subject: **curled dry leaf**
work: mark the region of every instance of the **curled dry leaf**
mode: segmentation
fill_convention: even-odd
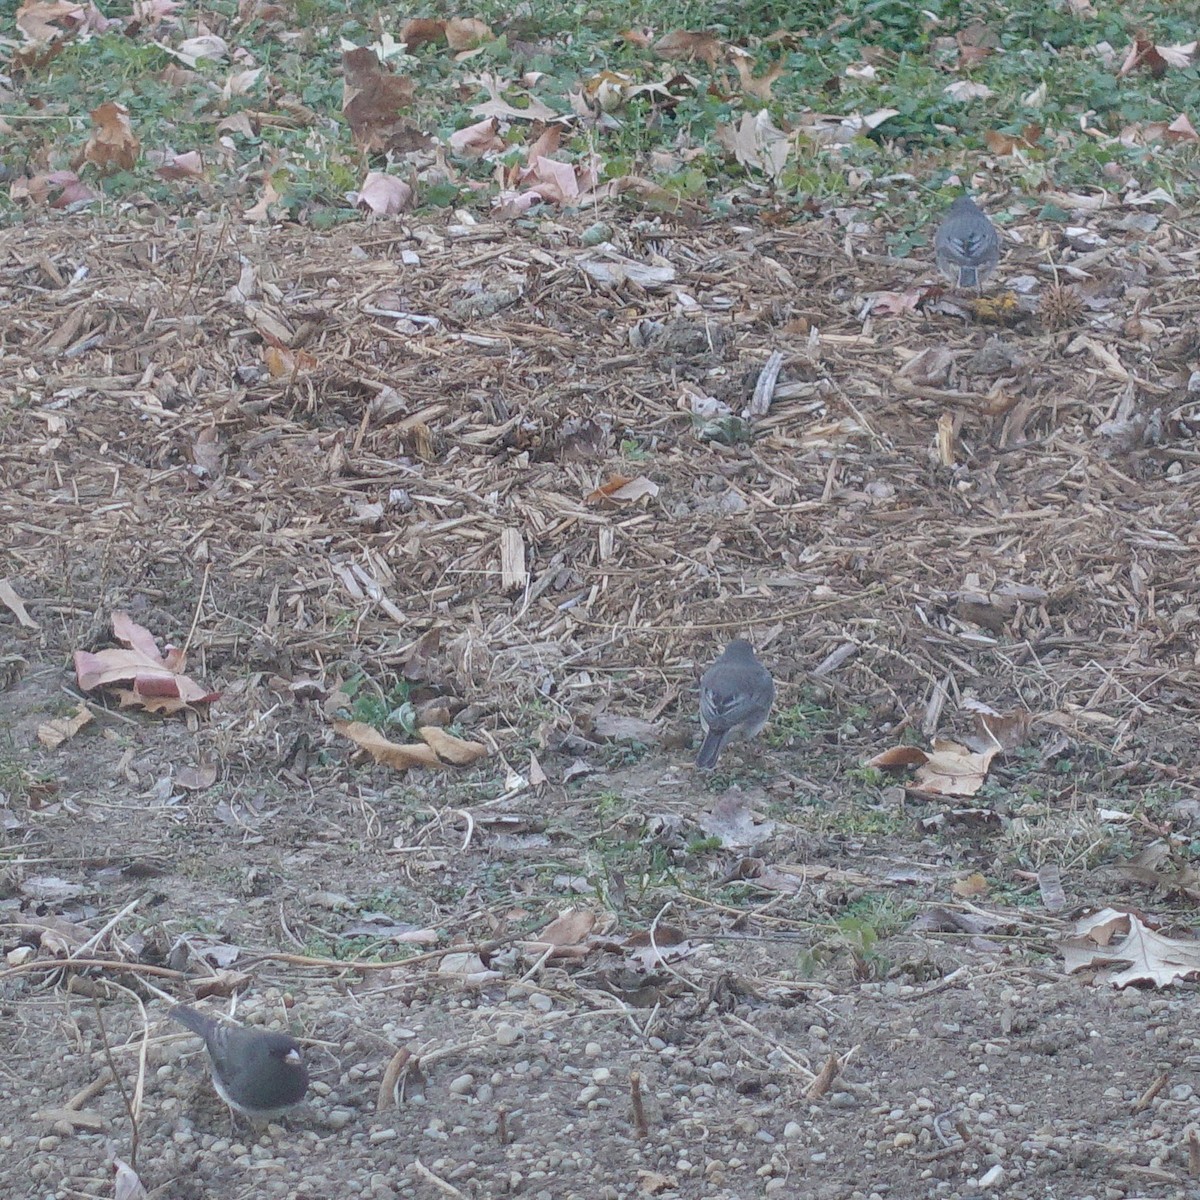
[[[963,708],[974,707],[974,733],[966,741],[970,749],[983,753],[989,750],[1007,752],[1018,748],[1027,741],[1032,723],[1032,715],[1027,709],[1017,709],[1003,715],[983,705],[972,706],[965,702]]]
[[[202,61],[219,61],[228,55],[228,43],[218,35],[206,34],[183,40],[177,49],[173,50],[166,46],[159,46],[177,58],[189,67],[194,68]]]
[[[507,144],[499,133],[499,120],[495,117],[488,117],[462,129],[457,130],[450,135],[449,142],[451,149],[462,156],[479,158],[491,153],[499,153],[507,148]]]
[[[912,787],[919,792],[932,795],[967,796],[976,794],[986,781],[989,766],[999,748],[993,747],[981,753],[972,752],[965,746],[949,740],[935,739],[930,752],[911,746],[894,747],[871,758],[865,765],[880,768],[916,766]]]
[[[744,168],[758,171],[770,179],[777,179],[785,168],[794,146],[793,139],[773,124],[768,110],[763,109],[755,114],[744,113],[736,126],[722,125],[717,128],[717,139]]]
[[[1035,149],[1044,131],[1043,126],[1036,124],[1029,124],[1017,135],[994,130],[989,130],[984,133],[984,140],[990,152],[999,157],[1012,155],[1020,151]]]
[[[488,24],[475,18],[454,18],[445,22],[444,35],[450,49],[457,52],[470,50],[496,39]]]
[[[100,105],[91,112],[93,131],[84,147],[83,158],[102,170],[112,169],[129,170],[135,165],[140,153],[141,143],[133,132],[129,118],[129,111],[124,105],[111,101]]]
[[[717,801],[711,812],[700,816],[697,823],[707,836],[718,839],[724,847],[737,848],[752,847],[769,838],[775,829],[775,822],[770,820],[755,821],[749,798],[736,792],[728,792]]]
[[[487,968],[478,954],[474,952],[449,952],[439,960],[437,972],[440,976],[456,976],[468,985],[480,985],[501,977],[500,972]]]
[[[55,749],[72,738],[83,728],[93,720],[91,712],[82,704],[77,706],[72,715],[48,721],[39,726],[37,732],[38,741],[44,746],[50,749]]]
[[[219,698],[220,693],[207,690],[183,674],[187,657],[181,649],[169,647],[165,655],[161,654],[151,633],[122,612],[116,612],[112,619],[113,634],[117,640],[126,644],[126,649],[114,648],[96,652],[76,651],[74,659],[79,686],[85,691],[124,684],[133,686],[118,689],[123,707],[133,705],[157,711],[171,712],[200,703],[209,703]]]
[[[369,210],[378,215],[396,215],[415,206],[415,196],[410,185],[398,177],[381,172],[369,172],[358,194],[357,206]]]
[[[436,726],[424,726],[418,729],[418,733],[436,755],[444,761],[457,765],[468,765],[487,755],[487,747],[481,743],[462,739],[450,734]]]
[[[172,154],[157,168],[156,173],[162,179],[170,181],[203,179],[205,174],[203,157],[197,150],[180,154]]]
[[[15,13],[15,24],[27,41],[37,44],[45,44],[72,34],[86,22],[83,6],[70,0],[25,0]]]
[[[276,379],[300,375],[313,371],[319,364],[319,360],[310,352],[302,350],[292,350],[284,346],[267,344],[263,349],[263,357],[271,376]]]
[[[22,627],[35,630],[41,627],[29,615],[21,598],[7,579],[0,579],[0,602],[12,612]]]
[[[653,46],[654,52],[660,57],[670,59],[682,59],[688,61],[702,61],[714,68],[723,56],[721,42],[711,34],[704,32],[677,30],[662,36]]]
[[[1170,64],[1167,59],[1144,32],[1139,32],[1135,38],[1118,73],[1118,78],[1122,78],[1139,69],[1147,71],[1153,78],[1160,78],[1165,75]]]
[[[251,208],[244,211],[244,219],[252,223],[262,222],[269,219],[269,207],[280,199],[279,194],[274,187],[271,180],[268,176],[264,181],[264,188],[262,196]]]
[[[333,726],[335,731],[351,740],[361,749],[369,753],[377,762],[398,770],[406,770],[413,766],[435,767],[441,764],[432,746],[419,744],[400,744],[391,741],[371,726],[363,722],[334,721]]]
[[[743,51],[731,49],[733,64],[738,74],[742,90],[764,103],[770,102],[772,86],[785,72],[781,62],[774,62],[762,76],[755,77],[752,72],[753,58]]]
[[[628,477],[618,475],[612,477],[586,497],[586,502],[592,504],[607,502],[629,503],[637,501],[645,497],[655,498],[659,491],[658,485],[644,476]]]
[[[582,957],[591,949],[588,940],[596,924],[597,914],[584,908],[565,911],[552,921],[526,945],[538,953],[544,952],[545,948],[552,947],[554,951],[550,957]]]
[[[145,1200],[147,1193],[145,1188],[135,1170],[120,1158],[114,1157],[112,1163],[114,1174],[114,1200]]]
[[[399,31],[399,39],[410,51],[427,44],[439,42],[445,39],[446,21],[424,18],[413,18],[404,22]]]
[[[966,80],[960,80],[948,85],[943,89],[943,93],[952,100],[960,102],[967,102],[975,100],[985,100],[991,98],[994,93],[991,89],[982,83]]]

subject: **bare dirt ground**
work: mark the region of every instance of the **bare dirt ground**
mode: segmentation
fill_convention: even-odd
[[[1057,270],[1079,293],[993,327],[952,297],[894,317],[866,312],[865,295],[913,289],[925,267],[882,257],[882,229],[859,231],[852,259],[840,222],[693,230],[658,219],[615,222],[618,251],[651,274],[586,266],[585,223],[358,227],[333,234],[68,220],[0,233],[0,569],[37,628],[0,606],[0,819],[4,842],[0,1173],[5,1196],[112,1196],[114,1151],[157,1197],[915,1197],[1173,1197],[1196,1193],[1200,1019],[1191,982],[1151,993],[1065,973],[1055,943],[1084,906],[1126,905],[1186,932],[1189,869],[1196,810],[1198,412],[1195,221],[1133,222],[1121,211],[1088,218],[1105,243],[1074,251],[1053,227],[1018,227],[1003,273],[1044,297]],[[151,985],[216,1006],[236,983],[243,1019],[285,1024],[305,1040],[315,1082],[311,1102],[274,1128],[233,1127]],[[189,653],[188,674],[222,694],[206,713],[163,718],[89,699],[94,721],[55,751],[38,743],[38,728],[78,704],[71,654],[106,646],[118,610]],[[735,632],[750,633],[780,685],[775,720],[760,744],[731,751],[710,780],[690,766],[697,674]],[[969,733],[975,703],[1034,715],[1026,743],[996,761],[976,797],[939,799],[862,764],[891,745]],[[492,751],[473,766],[403,774],[363,761],[331,725],[339,704],[396,704],[408,699]],[[743,409],[770,354],[784,357],[779,383],[751,441],[706,441],[696,397]],[[569,944],[550,954],[535,935],[571,909]],[[380,1084],[399,1049],[412,1052],[397,1092]],[[637,499],[593,495],[621,475]],[[1123,866],[1149,847],[1156,868]]]

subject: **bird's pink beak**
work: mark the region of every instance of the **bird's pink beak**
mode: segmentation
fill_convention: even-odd
[[[300,1051],[296,1049],[290,1049],[283,1060],[291,1065],[298,1065],[302,1060]]]

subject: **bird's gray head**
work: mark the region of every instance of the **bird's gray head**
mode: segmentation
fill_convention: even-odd
[[[730,658],[745,659],[750,659],[754,657],[754,651],[748,640],[738,638],[732,641],[725,650],[725,656]]]

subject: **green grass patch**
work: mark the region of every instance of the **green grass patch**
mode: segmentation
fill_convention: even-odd
[[[1197,195],[1199,153],[1187,143],[1127,144],[1118,137],[1127,127],[1200,115],[1200,81],[1196,66],[1172,66],[1158,78],[1141,69],[1118,78],[1120,64],[1138,29],[1160,45],[1185,44],[1195,36],[1191,12],[1162,0],[1129,10],[1102,4],[1094,16],[1078,16],[1056,0],[1027,0],[1005,7],[950,0],[916,6],[897,0],[843,0],[834,11],[814,0],[636,2],[611,8],[535,0],[519,9],[490,0],[470,11],[438,2],[410,15],[430,18],[479,17],[495,36],[462,58],[436,42],[389,54],[389,64],[414,82],[412,124],[440,144],[449,172],[433,165],[433,151],[393,161],[357,146],[343,113],[342,44],[392,46],[404,23],[394,7],[332,0],[299,0],[289,16],[239,22],[235,0],[205,5],[205,29],[224,38],[225,50],[185,66],[173,53],[201,32],[186,11],[178,25],[138,28],[118,23],[102,34],[70,40],[58,55],[28,61],[19,45],[7,52],[11,91],[0,91],[0,112],[15,131],[0,144],[0,159],[10,180],[74,168],[100,204],[123,200],[171,214],[202,210],[245,211],[261,198],[268,179],[278,195],[271,214],[323,229],[360,216],[349,199],[372,168],[416,178],[419,206],[429,209],[464,203],[488,210],[496,196],[496,154],[477,159],[448,146],[450,135],[480,119],[474,108],[489,97],[487,81],[515,108],[535,102],[569,118],[556,158],[581,165],[595,159],[604,178],[636,174],[716,214],[754,197],[804,218],[815,204],[857,202],[890,210],[892,251],[902,255],[924,244],[922,231],[949,175],[987,164],[998,186],[1030,194],[1043,187],[1119,187],[1128,175],[1186,198]],[[792,155],[777,180],[738,164],[722,144],[722,130],[765,108],[778,129],[797,132]],[[109,100],[124,104],[142,152],[130,168],[105,173],[82,158],[91,131],[90,110]],[[814,113],[853,119],[887,109],[894,114],[832,150],[804,135]],[[711,50],[693,62],[666,57],[653,48],[658,38],[678,30],[711,36]],[[619,87],[665,86],[605,103],[598,120],[579,113],[603,72],[622,77]],[[501,161],[518,165],[537,130],[529,121],[503,119]],[[204,179],[166,180],[156,173],[164,155],[191,151],[204,155]],[[779,69],[769,92],[745,89],[729,54],[731,46],[750,55],[752,77]],[[1031,131],[1031,144],[1018,156],[989,154],[988,137]],[[961,41],[992,49],[979,58],[961,57]],[[946,89],[956,82],[987,90],[965,98]],[[24,209],[4,198],[0,214],[17,221]],[[262,72],[248,83],[237,76],[253,68]]]

